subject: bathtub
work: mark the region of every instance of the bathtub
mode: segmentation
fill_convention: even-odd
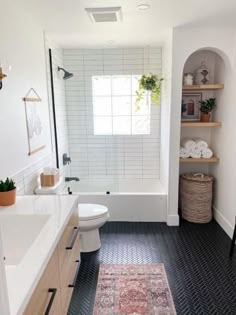
[[[66,183],[63,193],[68,193],[68,187],[73,194],[79,194],[79,203],[96,203],[105,205],[109,208],[110,216],[110,221],[122,221],[145,222],[167,222],[167,196],[158,180],[139,179],[137,180],[124,180],[116,181],[94,180],[92,181],[82,180],[78,182],[72,182]]]

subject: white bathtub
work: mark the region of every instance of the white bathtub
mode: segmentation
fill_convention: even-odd
[[[67,193],[68,187],[69,187],[73,194],[79,194],[79,203],[96,203],[108,206],[110,214],[110,221],[123,221],[146,222],[166,222],[167,212],[166,207],[167,199],[166,194],[158,180],[139,179],[137,180],[130,180],[110,181],[98,180],[88,181],[82,180],[78,182],[71,182],[67,183],[63,193]]]

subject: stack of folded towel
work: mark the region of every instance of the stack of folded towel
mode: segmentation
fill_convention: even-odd
[[[181,141],[180,152],[180,158],[210,158],[213,156],[213,152],[212,151],[208,146],[207,142],[201,139],[197,138],[193,139],[186,138]]]

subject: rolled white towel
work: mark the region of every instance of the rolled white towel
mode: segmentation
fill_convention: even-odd
[[[183,138],[185,139],[182,139],[181,143],[182,144],[180,145],[186,149],[190,152],[190,151],[195,149],[196,148],[196,144],[194,140],[193,142],[193,140],[188,138]]]
[[[202,157],[205,158],[211,158],[213,155],[213,151],[209,148],[205,148],[207,149],[202,150]]]
[[[196,148],[190,151],[190,157],[193,158],[201,158],[201,150],[200,150],[197,148]]]
[[[196,144],[196,146],[199,150],[203,151],[203,150],[208,148],[208,143],[205,141],[199,138],[195,138],[194,140]]]
[[[183,147],[180,147],[180,151],[179,154],[180,158],[189,158],[190,156],[189,151]]]

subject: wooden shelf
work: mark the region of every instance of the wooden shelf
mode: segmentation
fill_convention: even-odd
[[[212,122],[202,122],[196,121],[198,122],[181,122],[181,127],[217,127],[222,125],[222,123],[218,121]]]
[[[183,91],[187,91],[200,90],[217,90],[222,89],[224,88],[224,84],[209,84],[207,85],[199,85],[183,86],[182,89]]]
[[[180,163],[219,163],[220,159],[217,157],[213,157],[208,159],[204,158],[185,158],[187,159],[180,158]]]

